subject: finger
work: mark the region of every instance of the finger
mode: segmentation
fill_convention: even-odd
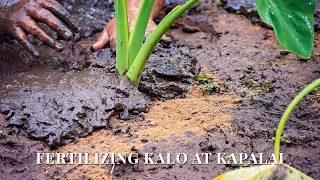
[[[156,29],[157,26],[154,22],[153,20],[149,20],[147,28],[147,32],[146,30],[147,34],[151,35],[150,34]]]
[[[15,27],[15,29],[13,35],[14,38],[17,39],[17,40],[30,54],[35,57],[39,57],[39,53],[34,47],[28,40],[28,38],[23,30],[19,27]]]
[[[116,38],[114,37],[115,38],[110,38],[110,42],[111,50],[114,51],[116,50]]]
[[[59,52],[63,50],[63,49],[62,45],[53,39],[49,36],[39,27],[35,21],[30,18],[28,18],[27,23],[21,22],[19,24],[21,28],[22,28],[26,31],[31,34],[38,39],[44,43],[48,45],[52,48]]]
[[[30,16],[35,18],[40,21],[45,23],[46,24],[51,28],[57,32],[65,39],[69,40],[72,38],[73,34],[64,24],[49,11],[45,9],[41,9],[39,10],[34,10],[28,13]]]
[[[115,51],[116,47],[116,21],[117,20],[113,19],[107,24],[107,31],[109,34],[109,39],[110,45],[112,50]]]
[[[101,49],[106,46],[111,39],[113,39],[113,36],[115,36],[116,24],[116,22],[115,18],[108,22],[108,23],[101,34],[96,43],[92,46],[92,50],[97,51]]]
[[[157,26],[154,22],[153,20],[149,20],[148,25],[146,31],[145,38],[144,36],[144,41],[146,41],[146,40],[156,28]]]
[[[45,0],[47,1],[42,1],[41,0],[40,5],[50,11],[64,22],[66,23],[71,30],[75,32],[79,32],[78,28],[75,23],[74,23],[70,14],[69,13],[61,4],[54,0]]]
[[[106,28],[105,28],[99,37],[96,43],[92,45],[91,49],[94,51],[98,51],[104,47],[106,46],[109,41],[109,35]]]

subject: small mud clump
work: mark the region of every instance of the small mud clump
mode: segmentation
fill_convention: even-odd
[[[151,97],[158,98],[166,98],[168,99],[180,97],[184,97],[185,92],[189,90],[194,83],[194,79],[193,78],[194,74],[198,74],[200,71],[200,66],[196,58],[190,52],[189,48],[185,47],[177,47],[172,45],[168,42],[166,40],[162,39],[153,52],[149,59],[145,69],[142,75],[141,81],[139,85],[139,90],[146,93]],[[108,50],[103,50],[98,53],[94,53],[89,59],[86,63],[90,63],[90,66],[102,68],[106,71],[111,73],[116,71],[115,66],[115,60],[113,54]]]
[[[193,78],[194,74],[198,74],[200,71],[200,66],[196,58],[190,53],[189,48],[184,47],[178,48],[174,46],[170,45],[166,48],[162,43],[155,48],[154,53],[150,58],[145,70],[142,75],[142,79],[140,85],[138,89],[152,96],[164,98],[168,98],[183,97],[184,93],[188,91],[194,82]]]

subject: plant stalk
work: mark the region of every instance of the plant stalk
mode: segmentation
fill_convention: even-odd
[[[153,8],[154,2],[154,0],[143,0],[142,2],[132,30],[129,40],[129,51],[128,68],[130,68],[133,62],[142,46],[150,16]]]
[[[307,95],[311,92],[316,88],[320,86],[320,78],[319,78],[302,90],[293,100],[289,105],[283,114],[277,129],[276,135],[274,148],[274,152],[277,162],[279,162],[280,144],[282,132],[285,126],[285,124],[291,113],[299,102]]]
[[[117,31],[116,40],[116,67],[118,71],[121,76],[125,74],[127,72],[128,68],[128,62],[129,36],[128,17],[126,4],[126,0],[115,0],[114,2],[115,6],[116,22],[116,33]]]
[[[163,35],[171,26],[177,18],[178,18],[195,3],[199,0],[190,0],[182,6],[181,7],[179,6],[173,9],[160,23],[154,31],[148,38],[141,48],[127,74],[127,75],[131,82],[133,82],[136,87],[138,87],[142,74],[142,73],[149,58],[153,50],[156,45],[160,40]]]

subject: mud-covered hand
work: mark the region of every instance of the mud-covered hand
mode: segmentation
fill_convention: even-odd
[[[115,18],[108,23],[99,37],[97,41],[93,46],[92,44],[92,50],[97,51],[103,48],[110,42],[111,48],[115,50],[116,44],[115,45],[116,39],[116,22]],[[127,7],[128,17],[129,31],[133,28],[136,17],[138,13],[141,2],[141,0],[127,0]],[[164,3],[164,0],[155,0],[155,2],[151,15],[147,28],[146,35],[147,36],[152,33],[157,26],[153,20],[153,18],[157,16],[161,9]]]
[[[64,39],[68,40],[72,38],[74,32],[78,32],[78,30],[74,23],[73,23],[69,14],[63,7],[63,6],[54,0],[0,0],[0,34],[3,33],[16,39],[17,39],[22,46],[35,57],[39,57],[39,52],[35,48],[28,40],[26,32],[31,34],[38,39],[51,47],[57,51],[62,51],[63,49],[62,45],[52,38],[39,27],[36,21],[40,21],[48,25],[52,29],[61,35]]]

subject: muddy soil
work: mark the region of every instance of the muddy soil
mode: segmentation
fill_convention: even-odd
[[[112,5],[106,1],[102,3],[98,1],[69,2],[62,2],[66,8],[70,9],[80,26],[82,38],[91,37],[74,43],[65,42],[66,48],[63,53],[57,53],[46,47],[39,46],[42,58],[36,60],[32,66],[27,63],[30,68],[27,72],[1,77],[1,90],[0,113],[5,115],[10,127],[21,129],[31,138],[45,141],[50,146],[55,147],[63,145],[89,135],[95,129],[106,127],[111,116],[118,114],[121,119],[132,119],[134,115],[140,112],[146,112],[148,108],[148,98],[131,85],[129,81],[116,75],[115,64],[115,55],[108,48],[97,53],[91,53],[86,43],[93,42],[92,33],[101,31],[108,20],[113,17]],[[191,55],[187,47],[178,48],[170,44],[170,41],[164,39],[156,48],[142,76],[141,83],[138,89],[154,98],[166,98],[183,97],[184,93],[188,91],[194,82],[193,75],[199,72],[200,68],[195,57]],[[11,60],[21,61],[17,56],[2,59],[9,64]],[[106,22],[101,22],[101,17],[105,17]],[[21,67],[20,71],[28,68]],[[29,61],[29,59],[22,59],[22,61]],[[10,66],[14,69],[19,67]],[[6,74],[6,70],[1,73]]]
[[[307,84],[320,77],[320,58],[316,55],[307,61],[283,50],[277,43],[273,32],[256,25],[251,25],[250,21],[242,16],[230,14],[220,9],[214,9],[199,13],[193,13],[187,17],[181,19],[177,24],[184,25],[198,25],[208,22],[205,26],[214,29],[206,33],[200,32],[191,33],[183,27],[176,30],[172,30],[169,34],[177,44],[189,46],[198,59],[202,67],[202,73],[207,73],[221,80],[220,85],[226,91],[219,94],[232,92],[245,99],[231,112],[233,116],[230,121],[232,128],[222,131],[215,127],[201,138],[186,145],[182,143],[173,148],[182,151],[194,151],[193,147],[201,147],[203,152],[237,152],[241,151],[252,152],[264,152],[271,153],[273,146],[268,140],[274,136],[273,128],[275,128],[284,110],[293,97]],[[304,99],[299,105],[291,117],[284,134],[289,135],[293,141],[289,144],[283,144],[282,148],[287,163],[301,170],[315,179],[319,179],[319,174],[317,170],[320,166],[319,162],[319,128],[316,122],[320,119],[319,102],[319,96],[311,95]],[[186,166],[194,173],[184,174],[184,167],[172,166],[173,174],[167,171],[156,177],[163,175],[170,176],[178,179],[183,178],[191,179],[199,174],[204,174],[204,179],[209,179],[224,171],[230,170],[236,167],[222,167],[218,165],[207,167]],[[316,35],[314,54],[319,51],[319,34]],[[164,145],[157,148],[162,149]],[[224,138],[224,142],[219,138]]]
[[[133,87],[130,84],[127,80],[119,78],[115,73],[115,54],[108,49],[103,50],[97,53],[91,53],[88,48],[80,45],[76,49],[67,45],[67,49],[61,54],[53,54],[52,50],[48,49],[41,51],[44,53],[38,62],[37,62],[26,72],[2,77],[1,91],[0,112],[6,115],[6,119],[9,120],[9,126],[14,127],[18,127],[26,132],[30,138],[38,139],[46,141],[51,146],[59,146],[75,140],[79,137],[84,137],[91,133],[94,129],[99,128],[106,127],[108,119],[115,114],[119,114],[121,119],[133,119],[132,114],[148,111],[148,98]],[[141,83],[138,89],[154,98],[164,98],[183,97],[184,93],[188,91],[194,82],[193,78],[193,74],[198,73],[200,68],[195,57],[191,55],[187,47],[176,48],[167,41],[162,41],[156,48],[142,76]],[[72,59],[77,59],[77,61],[72,61]],[[73,58],[67,59],[68,56]]]
[[[130,121],[120,120],[116,117],[111,117],[108,122],[109,129],[102,129],[94,132],[86,138],[81,138],[75,143],[71,143],[51,152],[120,152],[124,153],[137,152],[141,154],[146,152],[150,153],[169,152],[173,154],[182,152],[192,156],[196,153],[208,152],[213,153],[254,153],[263,152],[269,156],[273,150],[273,143],[269,141],[275,135],[272,129],[276,128],[281,115],[292,98],[307,84],[320,77],[320,57],[315,55],[309,60],[305,60],[285,51],[278,45],[273,32],[258,25],[253,25],[250,20],[240,15],[231,14],[221,8],[210,6],[211,2],[191,10],[187,15],[181,18],[167,34],[171,37],[174,45],[161,44],[153,57],[163,61],[161,52],[165,52],[170,58],[166,58],[165,63],[170,63],[178,51],[183,59],[188,56],[190,64],[197,58],[201,67],[201,72],[217,80],[214,84],[216,90],[209,95],[201,90],[201,84],[193,86],[183,99],[166,100],[163,96],[160,101],[154,101],[150,107],[150,111],[136,116]],[[48,165],[35,166],[35,152],[47,152],[51,151],[41,142],[27,140],[23,135],[26,129],[22,130],[17,126],[16,131],[22,131],[17,135],[12,129],[4,128],[4,132],[7,136],[1,139],[0,150],[0,171],[6,179],[19,179],[23,178],[38,179],[187,179],[211,179],[223,172],[238,168],[236,165],[217,165],[214,158],[209,165],[192,165],[190,161],[184,165],[145,165],[141,164],[132,166],[127,164],[99,166],[67,165],[68,166]],[[295,110],[290,119],[284,133],[290,137],[291,143],[283,143],[281,149],[285,154],[284,161],[315,179],[320,179],[320,175],[318,171],[320,167],[320,126],[318,122],[320,118],[319,95],[315,92],[304,99]],[[115,70],[112,63],[106,63],[98,58],[100,54],[106,54],[112,59],[112,55],[106,50],[93,55],[84,52],[86,42],[93,41],[89,40],[78,43],[73,48],[87,60],[82,67],[78,62],[74,67],[69,63],[59,63],[60,54],[54,64],[40,63],[32,66],[29,70],[22,74],[2,77],[9,81],[11,76],[20,79],[27,79],[29,73],[56,76],[61,73],[65,78],[69,73],[78,75],[70,79],[81,79],[80,83],[70,83],[76,85],[81,84],[86,90],[91,88],[85,80],[88,74],[97,77],[100,72],[105,76]],[[40,80],[41,84],[29,85],[24,87],[41,87],[39,92],[46,92],[42,89],[53,82]],[[163,90],[171,88],[165,87],[147,91],[159,93],[150,95],[151,99],[158,99]],[[163,77],[159,78],[158,74],[162,74],[162,69],[155,74],[145,77],[145,82],[153,78],[158,82],[162,82]],[[320,34],[316,33],[314,53],[318,54],[319,49]],[[199,67],[187,65],[182,67],[192,73]],[[173,82],[180,78],[176,74],[166,79]],[[15,89],[15,82],[6,87],[2,87],[1,96],[4,88]],[[54,67],[56,68],[41,71],[38,66]],[[169,91],[169,97],[185,95],[171,94],[175,91]],[[9,122],[2,118],[1,124],[5,125]],[[38,78],[31,77],[30,82],[36,82]],[[100,78],[93,78],[96,82],[104,81]],[[141,90],[152,85],[140,86]],[[61,90],[56,87],[48,90]],[[173,6],[168,5],[165,11]],[[170,54],[168,48],[175,53]],[[155,68],[160,65],[148,67]],[[101,87],[98,92],[103,92]],[[180,72],[176,70],[169,72]],[[26,94],[31,92],[22,92]]]
[[[22,130],[31,138],[45,141],[50,146],[55,147],[63,145],[76,140],[80,137],[84,137],[90,134],[95,129],[107,127],[108,119],[114,115],[119,115],[120,119],[128,120],[133,118],[135,114],[147,111],[149,99],[137,89],[125,78],[120,78],[115,72],[115,59],[110,50],[104,50],[97,53],[93,53],[85,62],[89,67],[83,66],[81,70],[73,70],[66,72],[61,72],[61,70],[53,70],[48,67],[35,64],[27,72],[14,75],[1,77],[1,91],[0,112],[5,115],[8,121],[8,125],[14,129],[18,128]],[[160,44],[155,50],[143,75],[139,89],[154,98],[167,98],[180,97],[191,88],[193,81],[192,75],[199,72],[199,66],[196,59],[191,55],[187,48],[177,48],[169,44],[164,45]]]

